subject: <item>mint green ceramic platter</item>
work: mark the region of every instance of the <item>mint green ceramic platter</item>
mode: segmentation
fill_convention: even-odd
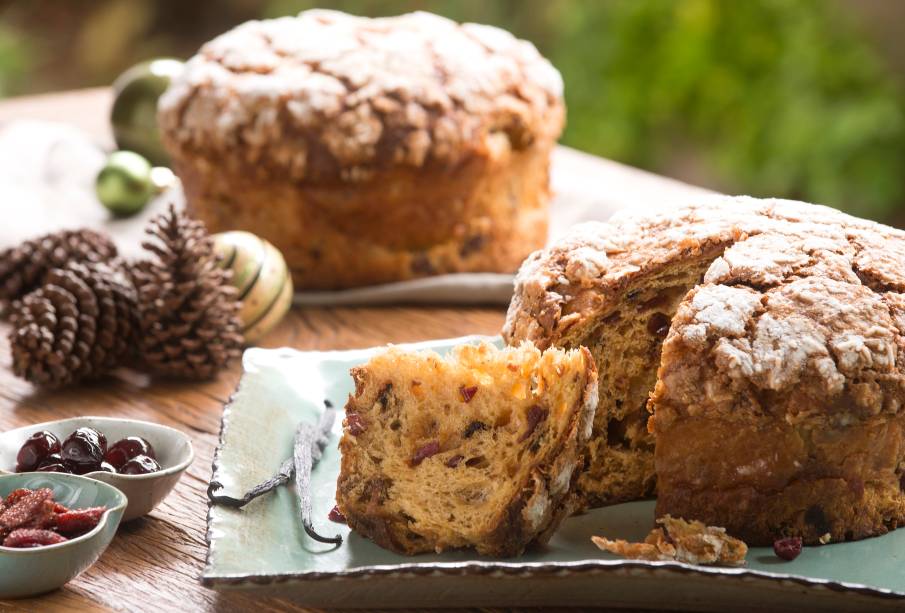
[[[345,541],[339,548],[311,541],[298,523],[298,506],[291,488],[284,487],[252,502],[242,510],[214,506],[208,516],[209,554],[201,582],[216,589],[258,589],[289,596],[301,604],[319,607],[389,607],[533,605],[682,608],[701,610],[802,610],[905,610],[905,529],[867,540],[808,548],[793,562],[782,562],[767,547],[750,550],[747,567],[738,569],[699,567],[678,563],[627,561],[598,550],[589,539],[593,535],[641,541],[654,522],[653,501],[634,502],[600,509],[567,520],[548,545],[516,559],[496,560],[462,552],[404,557],[384,550],[327,518],[334,501],[339,462],[337,445],[342,427],[338,419],[324,456],[312,474],[313,520],[321,535],[341,534]],[[341,409],[353,387],[348,369],[366,361],[378,348],[331,352],[251,349],[244,354],[244,374],[223,415],[221,438],[214,462],[213,478],[223,484],[222,494],[237,496],[276,472],[283,460],[290,456],[295,425],[301,420],[316,421],[325,399]],[[479,340],[476,336],[411,345],[444,352],[458,342]]]

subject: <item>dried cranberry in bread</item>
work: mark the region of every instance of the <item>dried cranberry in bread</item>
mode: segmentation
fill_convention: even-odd
[[[341,470],[337,486],[337,505],[355,531],[394,551],[406,554],[472,547],[485,556],[519,555],[531,541],[544,542],[573,508],[570,485],[578,470],[596,405],[597,383],[595,366],[587,349],[540,351],[529,344],[500,350],[486,344],[458,346],[445,359],[432,352],[415,353],[393,347],[352,372],[357,388],[346,405]]]
[[[236,229],[250,230],[275,244],[287,259],[296,289],[337,289],[454,272],[484,271],[513,272],[528,254],[546,242],[550,154],[564,123],[561,75],[530,44],[494,27],[458,23],[426,12],[372,20],[327,10],[308,10],[296,16],[245,23],[205,44],[160,100],[159,116],[162,138],[186,192],[188,208],[214,232]]]
[[[905,465],[902,406],[905,402],[905,233],[824,207],[789,201],[718,197],[651,216],[624,216],[606,224],[584,224],[550,247],[531,256],[520,270],[503,335],[511,343],[530,340],[540,347],[587,345],[599,368],[600,399],[585,471],[578,479],[579,494],[592,506],[653,495],[656,480],[659,512],[720,526],[754,544],[767,544],[780,535],[802,535],[808,543],[828,533],[832,539],[857,538],[880,533],[905,521],[905,498],[900,485]],[[653,391],[650,432],[646,429],[648,396]]]

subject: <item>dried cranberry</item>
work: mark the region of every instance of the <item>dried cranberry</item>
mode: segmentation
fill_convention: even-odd
[[[459,455],[454,455],[447,460],[445,464],[448,467],[453,468],[457,467],[464,457],[465,456]]]
[[[81,427],[76,430],[63,442],[61,454],[65,461],[79,466],[78,470],[73,472],[88,472],[98,469],[107,450],[107,444],[106,437],[95,429],[87,427]],[[85,468],[91,466],[90,470]]]
[[[108,448],[104,460],[117,469],[121,468],[127,461],[139,455],[144,455],[156,459],[156,454],[151,444],[143,438],[139,437],[127,437],[118,441]]]
[[[122,466],[119,471],[121,474],[134,475],[148,474],[159,471],[161,468],[157,461],[148,456],[140,455],[131,459]]]
[[[519,439],[519,442],[524,441],[531,436],[538,424],[546,419],[549,414],[549,410],[541,408],[539,405],[532,405],[528,410],[526,416],[528,426],[526,430]]]
[[[367,426],[363,419],[357,413],[351,413],[346,416],[346,424],[349,430],[349,433],[354,436],[358,436],[365,432]]]
[[[50,432],[40,431],[31,435],[20,448],[17,457],[17,461],[16,472],[23,472],[34,471],[48,456],[59,453],[61,449],[61,445],[59,439]]]
[[[462,386],[459,390],[462,399],[466,404],[473,398],[478,390],[478,386],[474,386],[466,387]]]
[[[776,555],[782,559],[789,561],[793,560],[799,556],[802,550],[802,541],[801,537],[789,537],[776,540],[773,544],[773,548]]]
[[[344,515],[339,509],[338,506],[334,506],[330,511],[328,515],[328,519],[334,522],[339,523],[347,523],[346,517]]]
[[[12,531],[3,541],[2,546],[16,548],[30,548],[39,547],[61,543],[67,541],[67,538],[49,530],[30,528],[24,528]]]
[[[669,317],[663,313],[657,312],[651,316],[647,323],[647,331],[651,334],[662,338],[668,335],[671,321]]]
[[[432,441],[418,448],[413,455],[411,461],[411,466],[417,466],[425,459],[433,456],[440,452],[440,445],[438,441]]]

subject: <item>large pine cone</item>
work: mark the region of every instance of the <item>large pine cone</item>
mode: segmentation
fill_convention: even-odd
[[[64,267],[68,262],[73,261],[89,264],[110,261],[117,257],[117,249],[107,236],[88,229],[79,229],[59,232],[45,235],[0,252],[0,300],[14,300],[37,288],[43,281],[44,275],[51,269]]]
[[[13,373],[37,385],[59,386],[100,375],[118,366],[128,357],[136,331],[136,292],[124,270],[115,264],[71,262],[63,268],[51,269],[45,276],[43,285],[12,305],[10,338]]]
[[[132,275],[139,298],[139,347],[142,358],[150,371],[159,375],[195,379],[209,379],[239,354],[243,343],[238,312],[241,303],[237,299],[236,290],[228,282],[229,272],[218,267],[212,240],[201,223],[178,212],[171,206],[169,211],[152,220],[146,232],[154,239],[143,243],[143,247],[157,257],[133,264]]]

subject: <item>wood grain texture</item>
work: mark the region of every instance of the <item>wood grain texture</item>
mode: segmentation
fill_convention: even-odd
[[[195,461],[167,500],[147,517],[122,526],[109,549],[94,567],[59,591],[37,598],[20,601],[0,601],[0,611],[38,610],[55,611],[305,611],[289,601],[253,596],[239,592],[220,594],[199,585],[206,549],[204,537],[207,506],[205,492],[211,473],[211,462],[219,431],[222,406],[237,383],[240,374],[238,363],[214,380],[203,384],[147,380],[145,376],[125,371],[93,383],[50,392],[36,389],[11,375],[7,325],[0,325],[0,428],[5,430],[43,421],[86,415],[125,417],[158,422],[189,433],[196,451]],[[497,334],[505,316],[503,308],[386,307],[382,308],[311,308],[294,310],[261,345],[269,347],[288,346],[301,349],[345,349],[474,334]],[[0,102],[0,122],[21,118],[60,119],[76,123],[105,143],[110,143],[107,117],[110,101],[109,90],[100,89]],[[595,170],[617,177],[627,203],[633,195],[661,187],[665,192],[688,193],[688,186],[584,155],[575,153],[576,172],[595,174]]]

